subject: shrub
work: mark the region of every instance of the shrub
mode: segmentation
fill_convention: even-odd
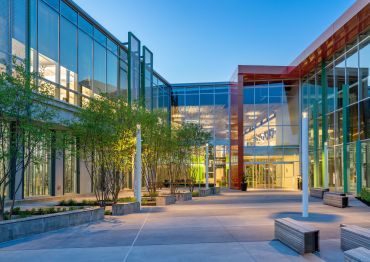
[[[370,190],[364,187],[363,187],[360,193],[360,198],[365,201],[369,203],[370,203]]]
[[[199,192],[197,191],[193,191],[192,193],[192,197],[199,197]]]
[[[123,197],[125,198],[121,198],[117,199],[117,202],[120,203],[125,203],[134,202],[137,200],[133,197]]]
[[[147,193],[142,196],[146,197],[156,197],[160,194],[157,192],[150,192],[152,193]]]
[[[104,213],[104,215],[112,215],[112,211],[110,210],[105,210]]]

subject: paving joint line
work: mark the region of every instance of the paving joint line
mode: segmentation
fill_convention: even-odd
[[[147,221],[152,210],[152,208],[150,208],[143,223],[140,228],[128,251],[127,251],[126,255],[123,260],[123,262],[126,262],[128,257],[132,250],[141,232]]]

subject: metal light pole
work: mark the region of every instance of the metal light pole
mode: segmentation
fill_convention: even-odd
[[[308,210],[309,200],[308,191],[309,187],[308,178],[309,152],[308,143],[309,145],[308,134],[308,113],[303,111],[302,116],[302,139],[301,137],[302,143],[302,196],[302,217],[308,217]]]
[[[137,125],[136,140],[136,153],[135,162],[134,181],[134,195],[136,199],[140,204],[140,208],[141,206],[141,183],[142,185],[141,178],[142,177],[141,172],[141,128],[140,124]]]
[[[208,143],[206,143],[206,147],[205,148],[206,152],[205,167],[206,183],[206,189],[210,188],[209,187],[208,179],[209,177],[209,156],[208,147]]]
[[[328,188],[329,187],[329,183],[328,168],[328,144],[326,141],[324,144],[324,177],[323,186],[324,188]]]

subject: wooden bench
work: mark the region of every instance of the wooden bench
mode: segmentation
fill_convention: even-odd
[[[301,254],[307,253],[311,253],[319,250],[319,230],[312,226],[307,225],[297,221],[290,218],[283,218],[281,219],[275,219],[275,238],[296,251]]]
[[[310,196],[318,198],[323,198],[325,192],[329,192],[329,189],[327,188],[311,188],[310,191]]]
[[[344,261],[347,262],[370,262],[370,250],[362,247],[358,247],[358,248],[348,250],[344,252]]]
[[[341,225],[341,247],[344,251],[352,249],[359,247],[363,247],[367,249],[370,249],[370,229],[361,227],[354,225]]]
[[[337,207],[342,208],[348,207],[348,196],[346,196],[346,194],[335,193],[328,192],[324,193],[323,202],[324,204]]]

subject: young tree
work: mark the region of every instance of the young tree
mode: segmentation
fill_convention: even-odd
[[[155,194],[157,190],[158,172],[161,168],[160,164],[165,155],[167,149],[166,142],[170,133],[170,127],[165,120],[164,112],[158,110],[151,112],[141,107],[138,111],[138,121],[141,125],[142,135],[142,172],[147,190],[151,194]]]
[[[0,162],[1,166],[0,171],[0,220],[4,219],[5,201],[6,197],[12,200],[10,211],[10,218],[11,218],[16,196],[21,187],[25,171],[30,164],[39,164],[45,160],[36,153],[37,150],[43,151],[50,149],[52,124],[56,119],[56,112],[53,108],[52,101],[53,90],[52,86],[42,81],[38,81],[39,77],[36,73],[29,72],[25,63],[18,61],[14,57],[11,71],[4,71],[0,73]]]
[[[133,126],[135,122],[132,111],[124,100],[120,97],[111,97],[103,96],[91,100],[86,107],[76,114],[76,119],[70,126],[72,132],[71,134],[76,137],[79,142],[79,147],[77,151],[81,158],[84,162],[91,179],[93,191],[99,204],[104,207],[110,198],[115,202],[117,201],[119,192],[123,189],[125,177],[130,173],[132,155],[134,151],[134,131]]]
[[[192,193],[194,188],[194,187],[198,173],[199,173],[198,168],[194,168],[192,164],[195,156],[198,159],[206,143],[208,143],[211,138],[211,134],[208,132],[203,130],[200,125],[190,123],[183,126],[183,134],[182,136],[184,141],[183,142],[184,145],[188,145],[189,149],[188,150],[188,155],[186,163],[187,163],[187,171],[186,173],[187,181],[189,181],[189,188]]]

